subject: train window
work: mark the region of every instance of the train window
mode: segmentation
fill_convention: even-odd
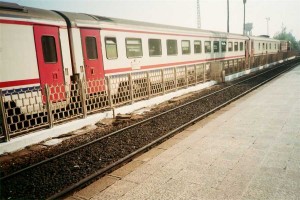
[[[259,42],[259,51],[260,49],[261,44]]]
[[[266,49],[268,49],[268,44],[266,42]]]
[[[142,42],[140,38],[126,38],[126,54],[128,58],[142,57],[143,56],[142,47]]]
[[[238,42],[234,42],[234,51],[238,51]]]
[[[150,39],[148,40],[149,50],[149,56],[158,56],[162,55],[161,40],[159,39]]]
[[[41,41],[42,39],[42,46],[44,61],[46,63],[56,63],[57,61],[57,54],[56,49],[55,38],[52,36],[42,36]]]
[[[211,51],[211,41],[205,41],[204,45],[205,47],[205,53],[210,53]]]
[[[240,42],[240,51],[243,51],[244,50],[243,46],[243,42]]]
[[[190,54],[191,53],[190,42],[189,40],[183,40],[181,41],[182,49],[182,54]]]
[[[85,38],[86,46],[87,58],[91,60],[93,59],[97,59],[98,57],[97,49],[96,38],[94,37],[87,37]]]
[[[195,54],[200,53],[202,52],[201,43],[201,41],[199,40],[195,40],[194,43],[194,52]]]
[[[228,51],[233,51],[233,43],[232,42],[228,42]]]
[[[263,43],[263,51],[265,48],[265,43]]]
[[[214,41],[213,44],[213,51],[216,52],[214,53],[219,52],[219,41]]]
[[[116,38],[114,37],[106,37],[105,39],[106,55],[107,59],[117,59],[118,57],[117,47]]]
[[[271,43],[269,43],[269,49],[271,49]]]
[[[178,54],[177,41],[178,40],[167,40],[167,55],[176,55]]]
[[[221,43],[221,50],[222,52],[226,52],[226,43],[227,42],[223,41]]]

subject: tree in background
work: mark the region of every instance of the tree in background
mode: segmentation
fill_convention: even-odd
[[[276,33],[273,38],[275,39],[282,40],[286,40],[291,42],[292,51],[293,50],[300,51],[300,41],[297,42],[296,38],[295,37],[291,32],[287,32],[286,27],[284,26],[282,26],[282,30],[281,31]]]

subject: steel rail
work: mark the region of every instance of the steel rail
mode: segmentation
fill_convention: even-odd
[[[295,59],[285,62],[281,63],[277,66],[275,68],[271,68],[268,70],[264,71],[260,73],[238,82],[226,87],[212,93],[210,93],[201,97],[183,104],[179,106],[163,112],[131,125],[123,128],[111,133],[79,146],[52,157],[42,161],[29,166],[17,171],[2,177],[0,177],[0,181],[4,180],[21,173],[28,170],[36,167],[51,161],[59,158],[63,156],[93,144],[102,140],[134,127],[147,122],[153,119],[169,113],[175,110],[179,109],[183,107],[211,96],[226,90],[230,88],[250,80],[257,77],[274,70],[278,69],[284,65],[291,64],[289,63],[295,61]]]
[[[173,130],[157,139],[143,147],[131,153],[125,157],[111,164],[106,167],[99,170],[78,182],[67,188],[59,192],[48,198],[47,199],[49,200],[56,199],[63,196],[76,189],[90,181],[95,178],[110,171],[112,169],[126,162],[131,160],[135,157],[141,153],[165,140],[167,138],[173,135],[177,132],[191,125],[196,122],[213,113],[233,102],[242,97],[261,86],[280,76],[294,68],[294,67],[298,65],[298,62],[287,69],[256,85],[242,93],[237,96],[236,96],[222,104],[207,112],[182,125]],[[245,82],[243,81],[242,81],[238,83]]]

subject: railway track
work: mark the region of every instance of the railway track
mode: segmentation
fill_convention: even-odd
[[[88,143],[47,159],[43,161],[9,174],[5,175],[0,178],[1,184],[1,198],[6,199],[43,199],[47,198],[52,199],[56,199],[88,183],[96,178],[109,172],[143,152],[156,145],[183,129],[243,96],[269,81],[291,69],[299,63],[300,59],[298,58],[286,62],[249,78],[240,81],[236,81],[230,85],[212,93],[193,100],[176,107],[104,136]]]

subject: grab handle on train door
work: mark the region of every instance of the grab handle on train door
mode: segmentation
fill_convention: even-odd
[[[53,80],[57,80],[58,78],[58,73],[57,72],[53,72],[52,75],[53,76]]]

